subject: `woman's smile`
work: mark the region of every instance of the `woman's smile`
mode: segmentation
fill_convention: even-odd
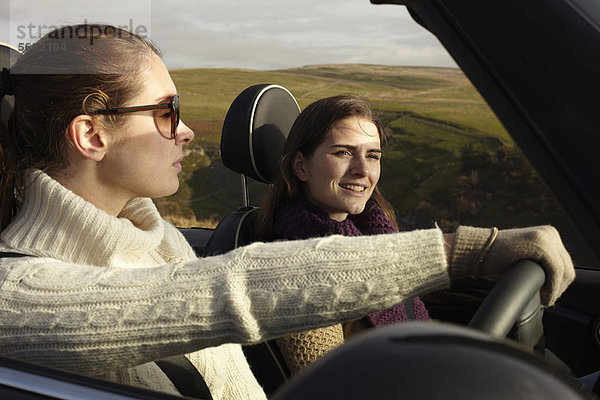
[[[363,186],[354,184],[340,184],[339,186],[346,190],[347,190],[354,193],[361,193],[365,191],[367,187]]]

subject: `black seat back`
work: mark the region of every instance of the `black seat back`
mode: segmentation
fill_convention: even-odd
[[[243,206],[226,215],[219,223],[213,232],[206,248],[206,255],[213,255],[222,254],[241,246],[251,243],[256,240],[255,228],[258,214],[258,207],[249,207]]]

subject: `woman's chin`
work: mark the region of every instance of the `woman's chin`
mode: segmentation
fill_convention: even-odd
[[[366,201],[365,203],[355,204],[354,204],[349,207],[348,208],[348,214],[351,215],[356,215],[362,213],[364,210],[366,205]]]
[[[169,196],[174,194],[178,191],[179,187],[179,180],[177,180],[170,185],[166,187],[154,196],[150,196],[153,198],[160,198]]]

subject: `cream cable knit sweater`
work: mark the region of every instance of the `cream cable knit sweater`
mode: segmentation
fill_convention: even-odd
[[[194,352],[188,356],[204,376],[215,399],[265,398],[264,394],[252,375],[239,345],[226,343],[253,343],[287,333],[302,331],[360,317],[423,293],[449,286],[449,282],[441,232],[436,229],[397,234],[359,237],[332,237],[276,243],[256,243],[220,256],[198,259],[181,234],[172,226],[161,219],[150,199],[135,199],[128,203],[118,218],[112,217],[68,190],[41,171],[34,171],[28,175],[23,206],[11,225],[1,233],[0,251],[14,250],[36,256],[1,260],[0,270],[0,355],[175,393],[175,389],[152,361],[166,356]]]

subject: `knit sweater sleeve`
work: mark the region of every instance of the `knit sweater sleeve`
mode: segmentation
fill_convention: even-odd
[[[180,354],[228,342],[253,343],[284,334],[330,325],[394,305],[408,298],[447,286],[449,282],[441,232],[437,229],[404,233],[359,237],[333,236],[308,240],[270,243],[257,243],[237,249],[224,255],[153,267],[105,268],[66,263],[47,258],[23,258],[5,259],[0,265],[0,353],[5,356],[89,374],[100,374],[108,369],[132,366],[174,354]]]

